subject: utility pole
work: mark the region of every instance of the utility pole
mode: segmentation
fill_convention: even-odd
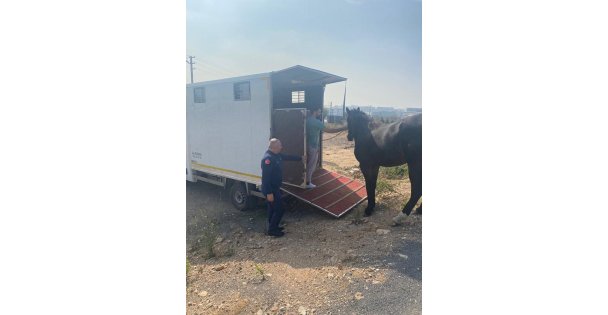
[[[342,109],[343,109],[342,115],[342,119],[345,120],[346,117],[344,116],[346,115],[345,110],[346,91],[346,82],[345,80],[345,85],[343,101]]]
[[[191,60],[196,57],[194,56],[188,56],[189,60],[190,61],[186,61],[190,66],[191,83],[193,83],[193,64],[196,64]]]

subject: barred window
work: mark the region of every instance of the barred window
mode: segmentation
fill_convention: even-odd
[[[292,103],[305,103],[305,91],[292,91]]]
[[[234,99],[237,100],[249,100],[251,99],[250,94],[250,83],[248,82],[239,82],[234,84]]]
[[[205,88],[203,87],[196,87],[198,88],[194,88],[194,102],[197,103],[205,103]]]

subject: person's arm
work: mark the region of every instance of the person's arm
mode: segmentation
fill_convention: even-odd
[[[348,130],[348,126],[346,124],[345,126],[341,126],[336,128],[329,128],[325,127],[323,130],[323,132],[330,133],[337,133],[339,132]]]
[[[270,184],[272,172],[272,161],[268,158],[267,158],[262,161],[262,185],[261,190],[262,192],[269,202],[273,202],[274,200]]]
[[[315,118],[314,120],[314,124],[320,129],[324,132],[331,133],[336,133],[347,130],[348,129],[347,125],[338,127],[336,128],[330,128],[326,127],[324,123],[322,121]]]

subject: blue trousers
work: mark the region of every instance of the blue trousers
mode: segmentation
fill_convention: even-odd
[[[274,202],[267,202],[268,216],[268,232],[275,232],[279,231],[278,226],[282,218],[284,212],[282,207],[281,196],[281,192],[279,191],[273,193],[274,197]]]

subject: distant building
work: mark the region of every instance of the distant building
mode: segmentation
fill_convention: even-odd
[[[421,108],[408,108],[404,109],[385,106],[372,106],[348,105],[347,107],[350,109],[354,109],[358,108],[362,111],[374,118],[390,120],[390,121],[398,119],[414,114],[423,112]],[[342,120],[342,106],[333,106],[330,108],[326,107],[326,122],[337,122]]]

